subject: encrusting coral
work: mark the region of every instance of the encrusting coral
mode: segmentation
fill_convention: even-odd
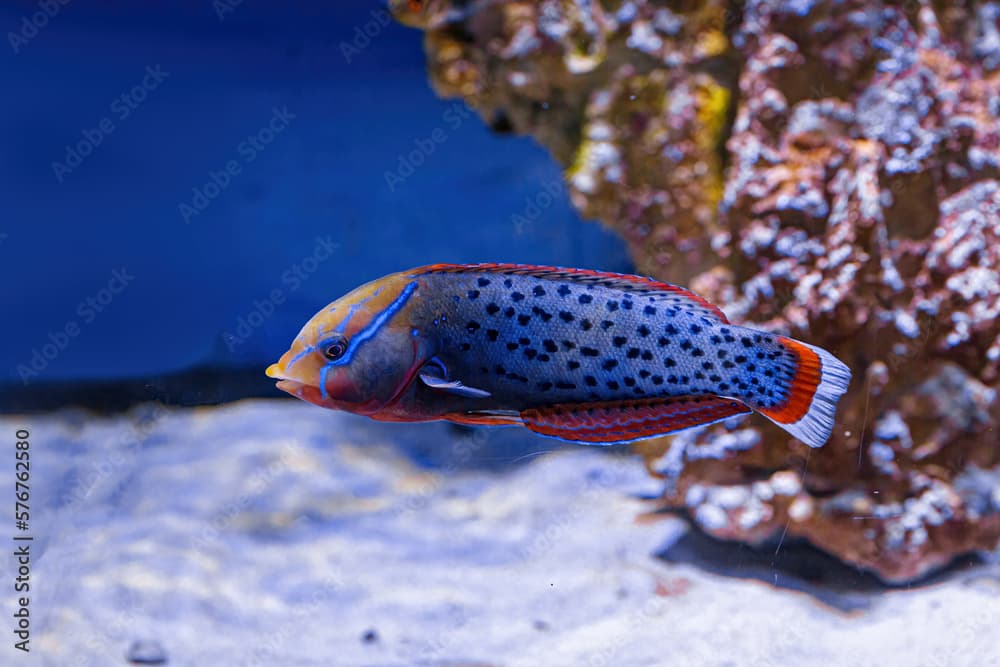
[[[812,450],[758,420],[743,420],[636,446],[666,483],[662,504],[688,510],[697,524],[714,536],[752,542],[797,535],[894,583],[915,579],[968,551],[995,548],[1000,538],[1000,107],[1000,2],[813,0],[732,1],[434,0],[424,3],[393,3],[400,20],[425,29],[431,81],[441,96],[465,98],[494,129],[532,135],[565,167],[572,201],[585,217],[598,219],[623,234],[641,273],[684,284],[720,305],[734,322],[752,322],[832,350],[856,372],[850,393],[843,398],[834,435],[824,448]]]

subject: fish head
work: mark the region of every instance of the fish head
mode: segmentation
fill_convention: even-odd
[[[398,397],[407,387],[430,354],[423,339],[413,334],[405,311],[417,283],[398,273],[360,287],[322,309],[309,320],[277,363],[267,368],[266,375],[279,380],[276,387],[296,397],[322,407],[369,415],[375,413]]]

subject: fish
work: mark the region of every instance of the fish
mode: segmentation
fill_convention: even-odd
[[[731,324],[721,309],[685,288],[646,277],[582,269],[485,262],[481,264],[433,264],[386,276],[361,286],[320,310],[305,324],[288,349],[266,372],[281,390],[315,405],[392,422],[448,421],[468,425],[521,425],[540,435],[583,444],[619,444],[667,434],[753,412],[764,416],[810,447],[821,447],[831,436],[838,402],[850,383],[851,369],[826,350],[779,334]]]

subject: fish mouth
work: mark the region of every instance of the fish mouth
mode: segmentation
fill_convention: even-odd
[[[276,385],[277,388],[299,398],[305,399],[305,394],[308,389],[316,389],[310,385],[286,377],[285,368],[278,363],[275,363],[267,367],[265,374],[269,377],[277,380]]]
[[[319,387],[287,376],[286,369],[279,363],[271,364],[265,371],[267,376],[277,380],[276,388],[287,393],[292,396],[312,404],[322,407],[352,411],[360,404],[338,397],[334,398],[327,394]]]

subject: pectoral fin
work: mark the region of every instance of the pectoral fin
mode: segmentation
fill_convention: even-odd
[[[484,390],[466,386],[461,381],[442,378],[428,373],[421,373],[419,376],[422,382],[429,387],[435,390],[450,393],[459,396],[471,398],[485,398],[491,396],[490,392]]]

